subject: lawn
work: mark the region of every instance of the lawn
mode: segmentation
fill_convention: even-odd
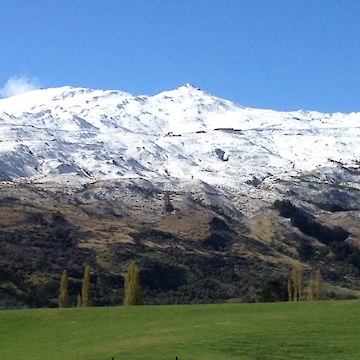
[[[118,307],[22,310],[0,311],[0,360],[96,360],[105,359],[148,360],[174,359],[185,360],[206,359],[210,360],[230,359],[282,359],[286,360],[305,359],[360,359],[360,301],[326,301],[320,302],[285,303],[164,306]]]

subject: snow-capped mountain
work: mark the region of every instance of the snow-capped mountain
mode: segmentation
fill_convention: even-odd
[[[90,264],[97,277],[94,298],[98,305],[113,305],[119,288],[118,274],[130,260],[137,260],[142,270],[147,304],[225,301],[238,298],[242,301],[258,301],[270,284],[280,284],[272,301],[285,300],[283,292],[293,262],[304,263],[306,281],[320,268],[332,298],[359,298],[360,280],[356,275],[360,268],[360,113],[344,114],[326,114],[310,111],[280,112],[243,107],[211,95],[190,85],[152,96],[135,96],[122,92],[67,87],[38,90],[0,100],[0,256],[0,268],[4,273],[0,285],[0,307],[57,306],[58,286],[54,281],[67,268],[80,285],[84,262]]]
[[[357,186],[357,172],[360,162],[360,113],[342,114],[326,114],[310,111],[281,112],[246,108],[216,97],[190,85],[184,85],[174,90],[162,92],[153,96],[136,96],[118,91],[108,91],[66,87],[37,90],[9,98],[0,100],[0,180],[31,180],[54,181],[59,180],[61,174],[71,174],[83,181],[125,178],[142,178],[164,182],[189,183],[199,180],[219,188],[236,189],[246,186],[273,184],[277,181],[310,174],[318,179],[350,184]]]

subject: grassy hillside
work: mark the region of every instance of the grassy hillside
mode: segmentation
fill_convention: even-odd
[[[10,359],[25,360],[96,360],[105,359],[148,360],[174,359],[177,355],[180,360],[201,359],[280,359],[358,359],[360,351],[360,301],[337,301],[290,303],[256,304],[197,305],[89,308],[22,310],[0,311],[0,358],[6,360]]]

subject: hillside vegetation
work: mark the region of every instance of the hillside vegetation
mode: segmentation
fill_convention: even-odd
[[[18,310],[0,312],[0,358],[22,360],[69,360],[100,360],[113,358],[117,360],[171,360],[177,356],[181,360],[208,360],[274,359],[278,360],[297,359],[337,359],[358,360],[360,352],[360,301],[326,301],[317,302],[257,304],[190,305],[64,309]]]
[[[141,187],[116,182],[92,184],[80,189],[63,188],[49,191],[31,184],[1,184],[0,193],[0,308],[45,307],[57,307],[61,274],[67,269],[69,277],[70,302],[73,307],[80,292],[85,264],[91,265],[91,289],[95,306],[122,304],[124,277],[129,261],[136,261],[139,266],[145,305],[194,303],[274,301],[287,300],[287,282],[293,263],[302,263],[305,271],[304,290],[319,268],[326,286],[327,298],[359,298],[360,280],[360,251],[345,239],[350,228],[353,240],[355,232],[348,225],[350,221],[353,225],[360,214],[345,212],[345,222],[338,216],[336,223],[330,213],[321,219],[316,215],[287,203],[282,203],[285,210],[289,208],[293,213],[279,212],[273,204],[265,203],[252,215],[245,216],[239,211],[250,207],[231,207],[223,203],[199,201],[201,195],[204,199],[209,193],[170,192],[171,212],[165,208],[164,193],[161,189]],[[117,191],[118,196],[96,199],[99,193]],[[309,226],[323,236],[318,239],[309,231]],[[345,225],[345,231],[338,228]]]

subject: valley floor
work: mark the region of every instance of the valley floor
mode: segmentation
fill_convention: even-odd
[[[110,359],[145,360],[164,359],[194,360],[207,359],[211,360],[268,359],[328,359],[359,359],[360,350],[360,300],[352,301],[333,301],[290,303],[194,305],[84,308],[60,309],[18,310],[0,312],[0,358],[6,360],[43,360],[51,358],[53,360],[95,360]]]

